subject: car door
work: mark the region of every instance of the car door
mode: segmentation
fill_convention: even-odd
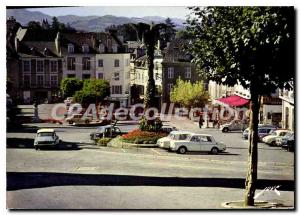
[[[200,151],[200,138],[198,136],[194,136],[190,139],[192,140],[186,143],[188,143],[187,146],[188,150],[191,151]]]
[[[211,138],[208,136],[201,136],[200,141],[201,139],[200,150],[205,152],[210,151],[211,151],[212,146],[213,146]]]

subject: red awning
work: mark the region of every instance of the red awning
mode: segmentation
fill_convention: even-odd
[[[237,95],[232,95],[234,96],[231,96],[223,98],[217,99],[216,102],[223,105],[225,105],[223,104],[236,107],[240,106],[243,106],[249,103],[249,99],[246,99],[241,97]]]

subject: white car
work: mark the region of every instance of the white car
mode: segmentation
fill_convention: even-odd
[[[276,138],[285,136],[287,133],[291,133],[290,131],[286,130],[282,130],[278,129],[278,130],[273,131],[269,133],[270,134],[262,138],[262,141],[267,144],[273,146],[277,145],[276,144]]]
[[[165,137],[158,139],[157,143],[158,147],[162,148],[169,149],[171,139],[172,140],[185,140],[191,132],[185,131],[171,131],[167,137]]]
[[[209,152],[213,154],[217,154],[226,150],[226,146],[225,144],[216,142],[213,136],[208,134],[190,134],[187,138],[186,140],[171,140],[170,145],[170,149],[171,151],[175,151],[181,154],[183,154],[187,152],[188,151],[198,151]]]

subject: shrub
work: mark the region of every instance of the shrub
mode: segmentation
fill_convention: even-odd
[[[113,138],[97,138],[96,141],[97,145],[100,146],[107,146],[107,145],[111,140]]]
[[[141,131],[151,131],[156,132],[160,130],[162,126],[162,121],[158,118],[157,118],[153,120],[148,120],[144,117],[140,120],[139,125],[139,127]]]
[[[165,137],[167,134],[163,132],[158,132],[142,131],[138,129],[137,129],[121,136],[122,141],[130,143],[141,144],[155,144],[159,138]]]

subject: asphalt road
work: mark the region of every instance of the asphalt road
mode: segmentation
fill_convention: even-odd
[[[35,136],[35,131],[7,132],[8,143],[7,154],[7,208],[43,209],[191,209],[224,208],[220,205],[224,202],[243,199],[244,189],[244,183],[247,167],[247,144],[241,140],[241,132],[224,134],[214,129],[200,129],[188,120],[178,121],[172,118],[169,124],[174,125],[181,129],[213,134],[218,141],[223,141],[227,146],[226,153],[215,155],[209,155],[205,153],[190,153],[183,155],[168,152],[161,149],[153,149],[139,148],[129,149],[101,147],[101,148],[90,147],[84,144],[80,144],[94,128],[76,128],[70,127],[56,128],[58,134],[65,142],[74,143],[60,150],[42,150],[36,151],[27,145],[25,139]],[[275,147],[270,147],[262,143],[259,146],[258,192],[269,186],[279,186],[280,196],[273,192],[266,192],[257,199],[282,203],[286,206],[292,207],[294,203],[294,154]],[[20,144],[12,144],[17,139]],[[124,125],[124,129],[129,127]]]

